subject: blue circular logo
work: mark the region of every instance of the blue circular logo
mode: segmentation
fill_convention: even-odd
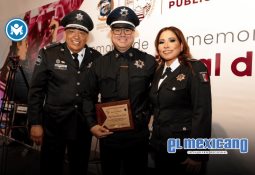
[[[20,41],[22,40],[27,36],[28,32],[28,27],[24,20],[17,18],[15,18],[11,20],[6,24],[5,31],[8,38],[13,41]]]

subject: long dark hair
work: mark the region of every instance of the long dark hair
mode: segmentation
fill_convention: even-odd
[[[192,59],[192,56],[190,52],[190,49],[183,34],[181,30],[173,26],[169,26],[171,27],[165,27],[160,30],[157,35],[155,41],[155,47],[157,52],[159,53],[158,47],[159,43],[159,40],[160,36],[163,32],[168,30],[173,32],[177,37],[178,41],[183,45],[183,49],[179,56],[178,57],[179,62],[182,64],[188,65],[188,60]],[[162,62],[163,64],[164,62],[161,57]],[[160,58],[160,55],[159,56]]]

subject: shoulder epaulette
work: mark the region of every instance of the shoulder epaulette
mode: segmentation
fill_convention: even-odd
[[[51,43],[45,46],[44,45],[44,49],[47,49],[55,47],[61,44],[62,43],[56,42],[52,43]]]
[[[88,48],[90,52],[90,53],[97,52],[99,52],[97,50],[91,47],[88,47]]]

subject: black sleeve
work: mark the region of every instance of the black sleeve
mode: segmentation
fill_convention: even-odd
[[[35,64],[34,70],[31,81],[28,96],[28,118],[29,122],[31,125],[35,125],[42,124],[43,107],[45,96],[48,79],[47,67],[47,63],[44,49],[41,49]]]
[[[85,117],[90,128],[97,124],[95,108],[95,105],[98,101],[98,91],[97,77],[95,71],[95,65],[96,63],[94,62],[88,73],[88,76],[86,76],[86,84],[83,95],[83,113]]]
[[[210,79],[207,68],[206,67],[202,62],[198,61],[192,64],[192,66],[194,71],[194,75],[192,76],[191,87],[191,96],[193,111],[192,123],[191,138],[210,138],[211,136],[212,115],[212,111],[211,92]],[[197,160],[206,160],[208,159],[208,155],[189,155],[192,159]]]

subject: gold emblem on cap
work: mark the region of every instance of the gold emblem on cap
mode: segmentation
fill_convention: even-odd
[[[128,11],[125,7],[121,9],[120,15],[123,16],[127,16],[128,15]]]
[[[137,68],[141,68],[142,69],[144,65],[144,62],[139,59],[140,60],[136,60],[134,64]]]
[[[185,75],[184,74],[180,74],[175,78],[179,81],[181,81],[185,79]]]
[[[80,21],[83,20],[83,15],[80,13],[78,13],[75,18]]]

